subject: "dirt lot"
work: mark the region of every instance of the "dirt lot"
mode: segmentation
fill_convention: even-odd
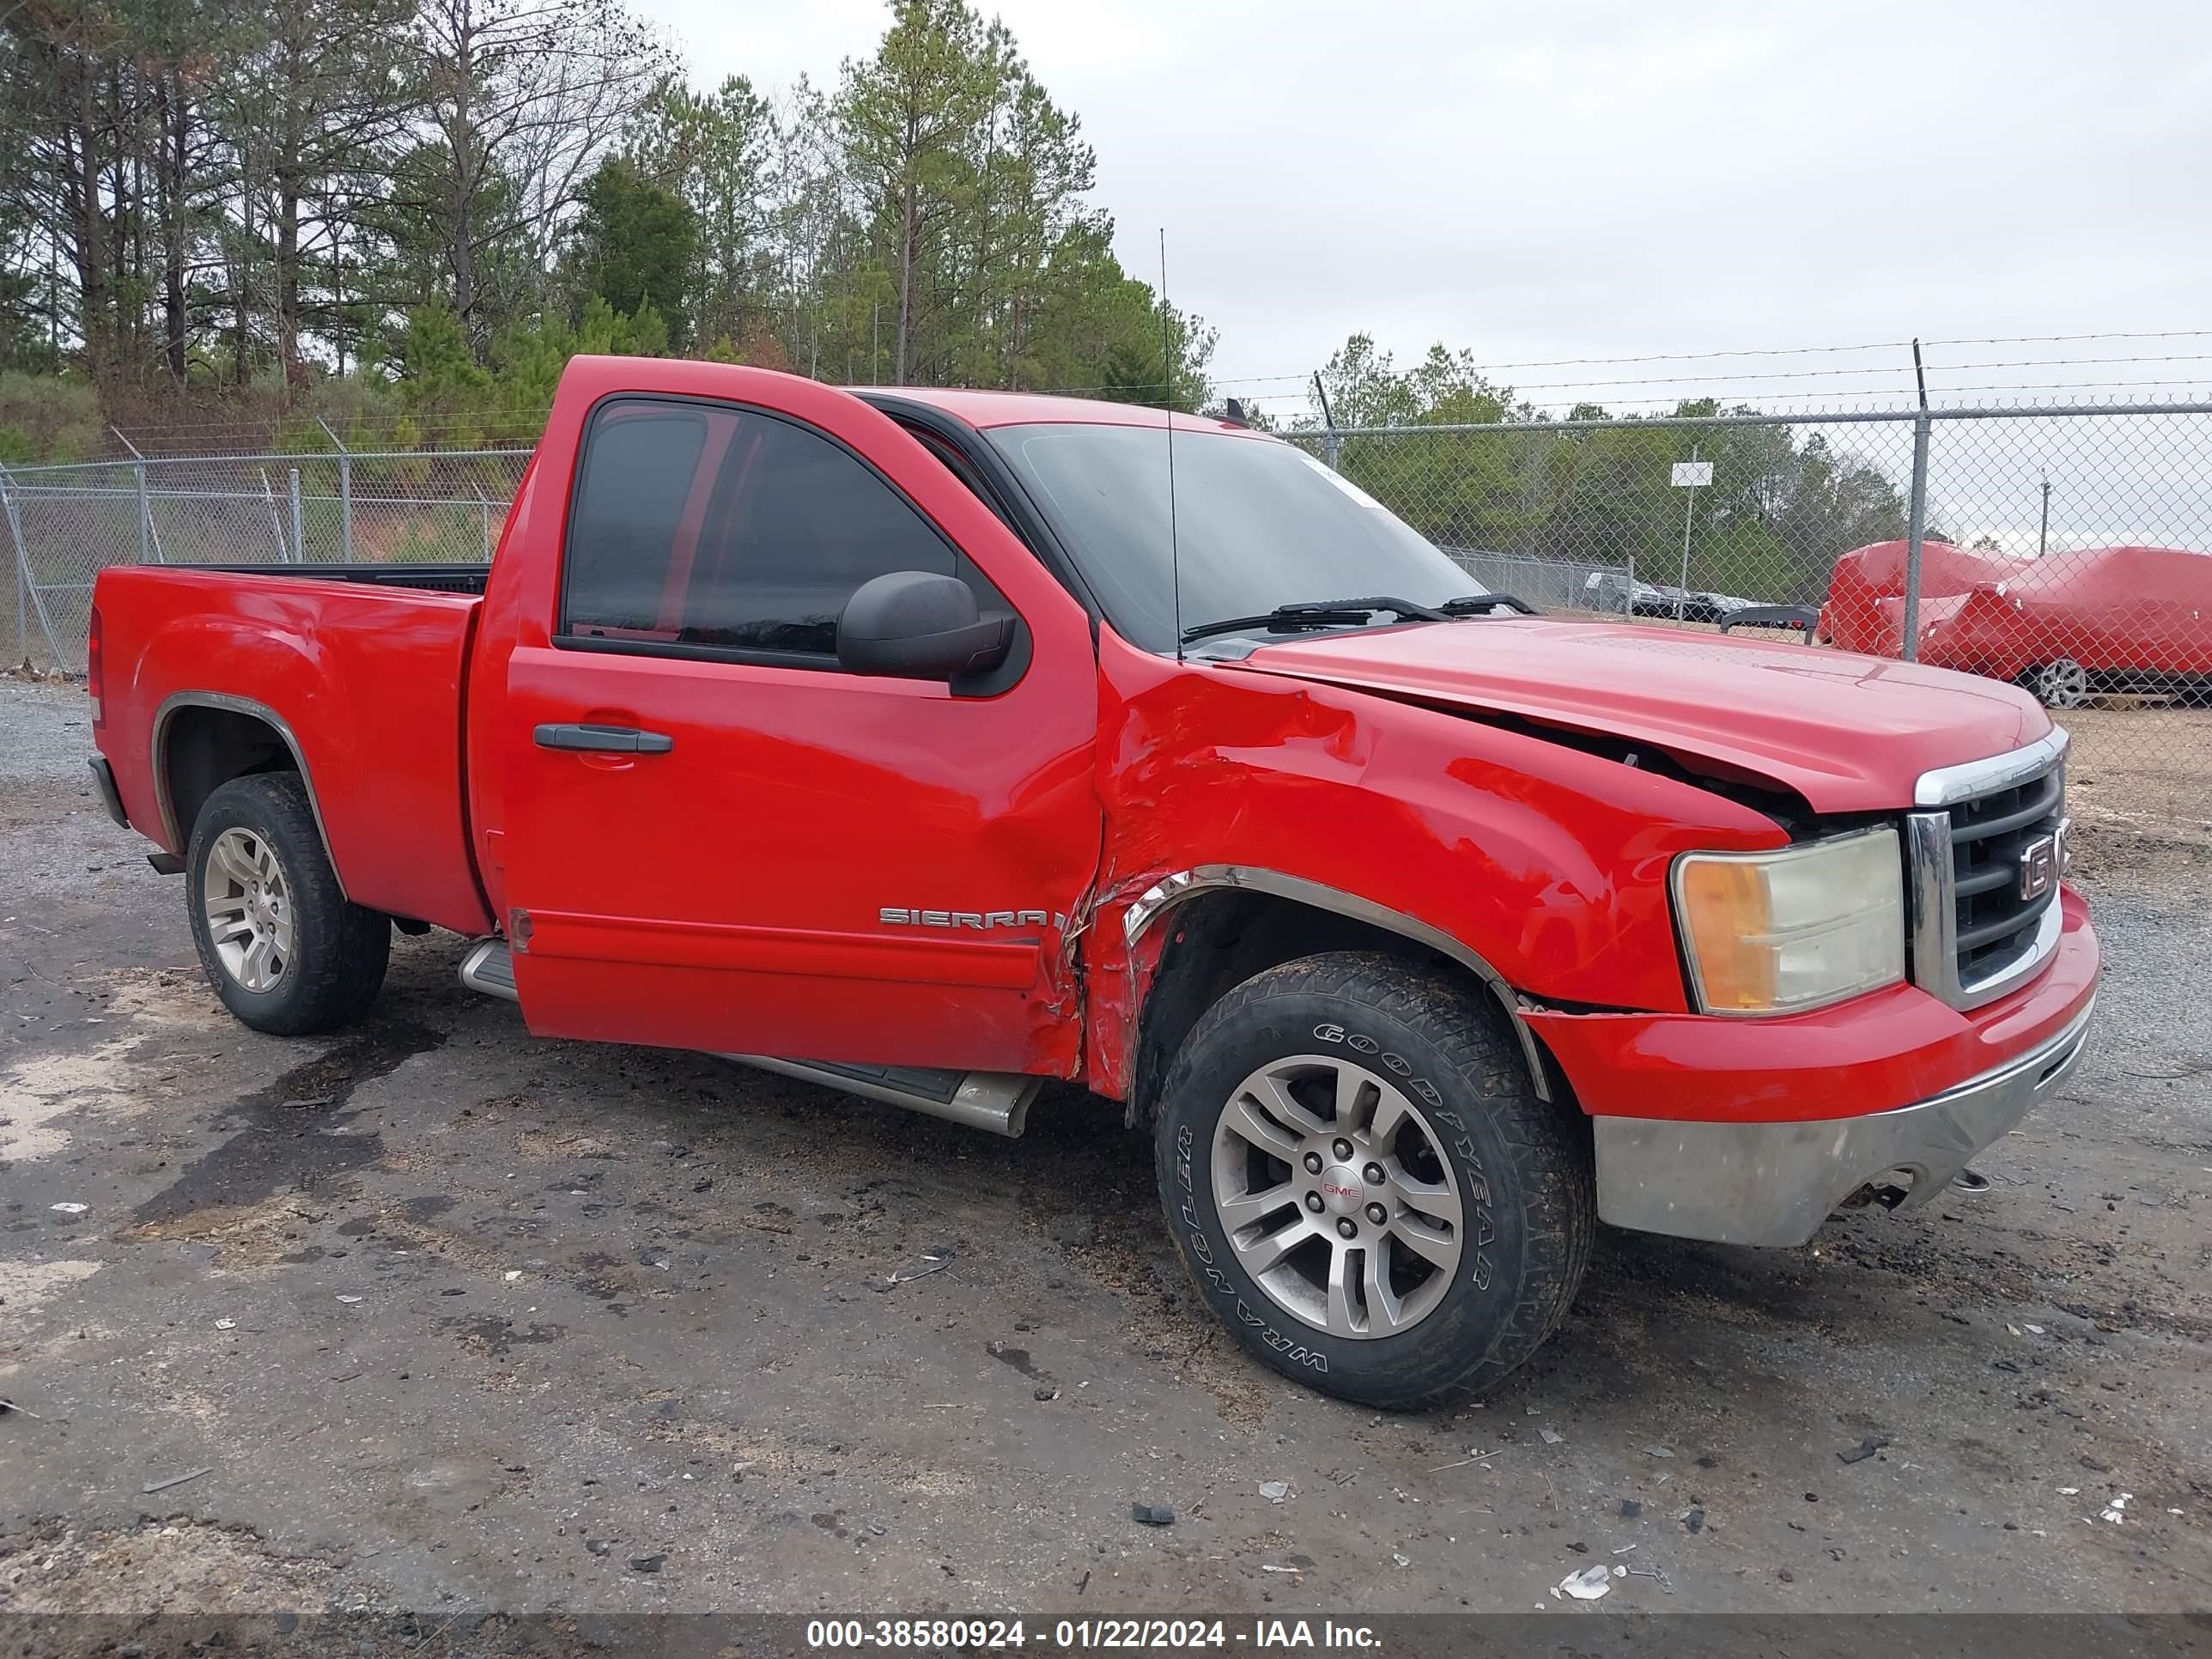
[[[2069,769],[2069,809],[2078,822],[2155,841],[2178,840],[2212,848],[2212,709],[2126,704],[2117,697],[2057,715],[2073,738]]]
[[[1619,1579],[1600,1611],[2179,1610],[2212,1603],[2212,1030],[2202,971],[2212,951],[2204,849],[2136,833],[2119,766],[2082,719],[2083,874],[2109,954],[2101,1033],[2064,1097],[1984,1160],[1995,1189],[1910,1216],[1841,1219],[1806,1249],[1769,1253],[1608,1235],[1570,1324],[1499,1396],[1455,1417],[1381,1418],[1307,1394],[1241,1358],[1188,1294],[1154,1211],[1147,1145],[1079,1094],[1047,1100],[1022,1141],[997,1140],[697,1056],[531,1042],[513,1008],[457,988],[455,939],[404,940],[374,1018],[340,1041],[270,1040],[222,1018],[192,963],[177,882],[156,877],[89,796],[82,696],[0,681],[0,1389],[23,1410],[0,1414],[0,1609],[501,1609],[1440,1611],[1586,1612],[1547,1589],[1596,1561],[1665,1571]],[[1137,1500],[1175,1504],[1171,1528],[1133,1526]]]

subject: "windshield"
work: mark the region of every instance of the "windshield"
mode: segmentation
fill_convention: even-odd
[[[1429,605],[1486,591],[1446,556],[1357,488],[1292,445],[1224,434],[1177,431],[1174,439],[1175,511],[1182,628],[1267,612],[1285,604],[1382,594]],[[1118,632],[1147,650],[1171,654],[1178,640],[1170,561],[1167,439],[1162,428],[1055,423],[1008,426],[987,433],[1053,522]]]

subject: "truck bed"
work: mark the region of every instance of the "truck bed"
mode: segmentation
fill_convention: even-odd
[[[276,731],[305,774],[341,884],[354,902],[470,933],[490,930],[465,830],[462,691],[488,565],[117,566],[101,573],[94,593],[104,662],[101,740],[131,824],[171,853],[184,854],[204,787],[195,784],[195,746],[234,742],[244,721]]]

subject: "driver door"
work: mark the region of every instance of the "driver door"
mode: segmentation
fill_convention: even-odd
[[[516,988],[531,1029],[541,1033],[809,1060],[1010,1072],[1072,1072],[1078,1036],[1067,1007],[1066,930],[1096,871],[1102,814],[1091,780],[1097,677],[1084,613],[1012,534],[916,441],[860,400],[806,382],[741,372],[753,401],[628,394],[600,399],[584,420],[550,628],[521,640],[505,666],[506,878]],[[836,662],[836,617],[850,592],[874,576],[908,569],[954,574],[975,587],[979,608],[1018,617],[1016,646],[995,678],[978,687],[847,674]]]

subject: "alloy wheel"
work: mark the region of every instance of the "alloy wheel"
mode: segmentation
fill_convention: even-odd
[[[1395,1081],[1345,1057],[1301,1054],[1272,1061],[1247,1076],[1222,1109],[1213,1139],[1209,1171],[1217,1214],[1238,1261],[1255,1285],[1285,1312],[1337,1338],[1374,1339],[1404,1334],[1435,1311],[1453,1283],[1462,1256],[1464,1222],[1461,1199],[1437,1131]]]
[[[295,920],[283,871],[268,842],[248,830],[232,827],[217,836],[210,848],[203,880],[203,902],[211,945],[224,970],[245,990],[259,993],[273,990],[291,966],[295,952]]]
[[[2087,699],[2089,690],[2086,670],[2075,659],[2061,659],[2041,666],[2033,672],[2033,690],[2046,708],[2069,709],[2081,706]]]

